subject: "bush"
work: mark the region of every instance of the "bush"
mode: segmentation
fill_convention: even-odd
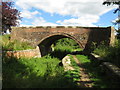
[[[103,44],[102,44],[97,48],[93,51],[94,53],[100,55],[102,58],[103,56],[105,60],[114,64],[118,66],[119,68],[120,66],[120,59],[119,61],[120,57],[120,40],[116,40],[114,45],[112,46],[108,46],[108,47]]]
[[[103,44],[102,44],[96,48],[93,52],[96,54],[100,55],[102,57],[106,57],[109,53],[109,49],[110,51],[109,47],[107,47]]]

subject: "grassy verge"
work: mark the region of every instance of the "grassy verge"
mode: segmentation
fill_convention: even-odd
[[[22,50],[31,49],[35,49],[31,46],[30,45],[28,42],[21,42],[17,40],[15,40],[11,41],[10,39],[10,35],[3,35],[1,36],[0,37],[1,38],[3,39],[0,41],[1,44],[2,42],[2,49],[5,50]]]
[[[93,88],[112,88],[110,87],[114,88],[115,87],[111,85],[113,84],[110,84],[113,82],[110,82],[108,78],[106,77],[108,76],[103,75],[101,72],[101,70],[99,66],[95,66],[93,62],[92,64],[91,62],[88,58],[87,56],[81,55],[76,55],[76,56],[79,60],[81,64],[86,70],[86,71],[89,75],[91,80],[94,81]]]
[[[56,58],[51,58],[49,55],[41,58],[23,58],[17,59],[13,57],[9,58],[3,58],[3,88],[75,88],[77,87],[72,78],[75,74],[73,76],[73,72],[64,72],[63,67],[59,66],[60,60],[59,60]]]

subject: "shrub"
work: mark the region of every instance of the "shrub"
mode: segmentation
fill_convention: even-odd
[[[105,60],[114,64],[118,66],[119,68],[120,66],[120,59],[119,61],[120,55],[120,40],[116,40],[114,45],[112,46],[106,46],[103,44],[102,44],[97,48],[93,51],[94,53],[100,55],[102,58],[103,56]]]

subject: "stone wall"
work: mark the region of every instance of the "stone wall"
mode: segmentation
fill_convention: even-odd
[[[25,50],[11,51],[3,51],[3,55],[4,55],[8,57],[12,57],[10,56],[20,58],[21,57],[25,57],[29,58],[34,57],[41,57],[40,52],[38,47],[35,49]]]
[[[107,78],[110,78],[108,79],[114,83],[111,84],[120,85],[120,68],[113,64],[109,62],[108,62],[103,58],[95,54],[91,53],[89,56],[89,57],[91,60],[91,62],[93,62],[95,66],[99,67],[98,66],[100,67],[100,72],[107,76]]]

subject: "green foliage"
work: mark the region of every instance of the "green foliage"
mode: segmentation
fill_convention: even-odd
[[[70,71],[70,73],[64,72],[64,71],[63,67],[59,66],[60,61],[61,62],[58,58],[65,57],[63,56],[71,52],[71,48],[72,50],[73,48],[74,47],[72,39],[72,44],[70,41],[68,44],[69,39],[67,39],[68,41],[64,41],[63,44],[61,39],[61,43],[60,45],[59,40],[56,44],[54,52],[45,56],[41,58],[22,58],[18,59],[13,57],[9,58],[3,57],[3,87],[11,87],[28,88],[34,87],[41,88],[73,88],[77,87],[75,81],[77,81],[79,78],[78,71],[74,70],[75,71]],[[7,39],[5,38],[9,43],[8,37]],[[16,40],[15,43],[18,43]],[[67,46],[68,46],[70,47],[68,49]],[[20,48],[19,44],[18,47],[19,48]],[[14,45],[14,43],[11,44]],[[71,44],[69,45],[69,43],[71,43]],[[70,46],[71,45],[73,45],[73,46]],[[58,47],[59,46],[61,47]],[[70,79],[71,78],[73,79]]]
[[[63,67],[59,66],[60,60],[59,60],[56,58],[52,58],[51,56],[47,55],[47,56],[40,58],[22,58],[18,59],[13,57],[9,58],[4,57],[3,60],[3,88],[21,88],[70,88],[77,87],[75,83],[72,81],[76,81],[74,79],[72,80],[67,78],[69,77],[65,76],[69,74],[65,73]],[[74,77],[78,77],[75,73],[73,76],[72,72],[71,78]]]
[[[71,46],[77,46],[77,43],[73,40],[69,38],[64,38],[62,39],[58,39],[60,40],[56,41],[56,44],[60,45],[59,44],[66,46],[64,45]]]
[[[109,47],[103,44],[102,44],[97,48],[94,50],[94,53],[100,55],[102,58],[103,56],[105,60],[114,64],[118,66],[119,68],[120,66],[120,59],[119,61],[120,55],[120,40],[116,40],[114,45],[113,46],[109,46]]]
[[[56,49],[58,50],[55,49],[52,53],[51,51],[50,56],[55,57],[61,60],[63,59],[61,58],[63,58],[68,54],[72,52],[70,50],[66,48],[66,50],[63,50],[64,47],[63,46],[61,51],[61,49]]]
[[[100,55],[102,57],[106,57],[109,53],[109,47],[106,47],[106,45],[102,44],[96,48],[93,52],[96,54]]]
[[[41,58],[29,58],[31,59],[25,58],[20,58],[19,60],[15,58],[11,57],[12,58],[3,58],[3,87],[17,87],[22,88],[39,87],[43,87],[43,88],[48,86],[48,82],[49,83],[51,82],[53,84],[54,82],[52,82],[53,80],[55,81],[55,79],[59,79],[62,77],[57,77],[57,75],[61,76],[62,74],[63,69],[57,66],[59,62],[59,60],[55,58],[54,59],[49,56],[47,57],[48,56]]]
[[[90,63],[91,62],[89,58],[88,60],[88,56],[81,55],[77,55],[75,56],[79,59],[77,60],[80,60],[80,63]]]
[[[99,70],[101,70],[99,66],[94,67],[96,66],[94,66],[94,62],[92,63],[90,59],[87,58],[89,57],[82,55],[76,55],[76,56],[80,62],[83,68],[85,68],[85,72],[87,72],[90,77],[90,80],[94,82],[92,86],[94,88],[110,88],[111,87],[111,83],[109,82],[107,77],[102,75],[101,71]]]
[[[80,80],[80,69],[78,65],[75,61],[72,55],[69,55],[70,57],[72,67],[76,70],[67,71],[68,79],[69,77],[74,81],[72,82],[76,82]]]
[[[73,67],[74,68],[76,68],[74,69],[80,73],[77,74],[81,73],[79,71],[79,67],[77,63],[75,61],[72,55],[68,55],[70,56],[71,64]]]
[[[77,70],[68,70],[70,71],[66,71],[64,74],[64,77],[67,78],[68,81],[72,82],[75,87],[77,87],[77,83],[76,82],[80,80],[80,74],[79,76],[80,72]]]
[[[69,54],[75,51],[82,51],[82,50],[77,43],[73,40],[69,38],[64,38],[60,39],[53,44],[51,46],[53,50],[53,52],[49,54],[53,57],[56,57],[60,59],[61,59],[68,54]]]
[[[2,70],[3,76],[3,88],[25,88],[76,88],[78,87],[76,83],[80,78],[80,72],[78,66],[75,62],[72,57],[70,57],[72,65],[77,70],[63,72],[65,71],[64,70],[63,67],[59,66],[60,60],[58,59],[65,56],[63,55],[65,55],[73,51],[74,50],[78,49],[77,43],[76,45],[72,40],[66,39],[61,39],[60,42],[58,40],[54,45],[53,47],[55,48],[54,52],[45,56],[41,58],[22,58],[18,59],[13,57],[9,58],[3,57],[2,63],[3,67],[2,66],[3,72]],[[107,87],[107,83],[104,81],[108,81],[109,80],[105,79],[102,78],[100,72],[99,74],[100,68],[98,67],[94,67],[88,57],[81,55],[76,55],[83,67],[87,69],[87,71],[91,77],[91,80],[95,81],[93,87],[97,87],[103,88]],[[111,49],[114,51],[118,50],[119,46],[117,44],[120,42],[116,42],[115,46],[113,46],[117,48],[115,49]],[[5,40],[9,42],[8,37],[9,39],[9,35],[7,36],[3,36],[5,37],[4,40],[5,42]],[[101,46],[101,48],[104,49],[104,46]],[[18,42],[16,41],[15,41],[16,44]],[[14,43],[13,44],[10,44],[12,45],[14,46]],[[26,45],[25,43],[23,47],[25,46]],[[101,51],[102,52],[104,50],[101,50]],[[19,45],[18,49],[20,47]],[[115,52],[113,53],[116,54]],[[10,46],[9,44],[9,48]],[[69,49],[68,47],[69,45]],[[99,52],[99,49],[98,50]]]
[[[11,41],[10,39],[10,35],[2,35],[0,38],[2,38],[2,40],[1,41],[3,50],[20,50],[33,49],[32,45],[31,47],[30,44],[27,42],[21,42],[17,40],[15,40]]]
[[[54,49],[60,51],[58,50],[71,52],[76,51],[81,51],[82,50],[77,43],[73,40],[69,38],[64,38],[57,40],[52,46]]]

